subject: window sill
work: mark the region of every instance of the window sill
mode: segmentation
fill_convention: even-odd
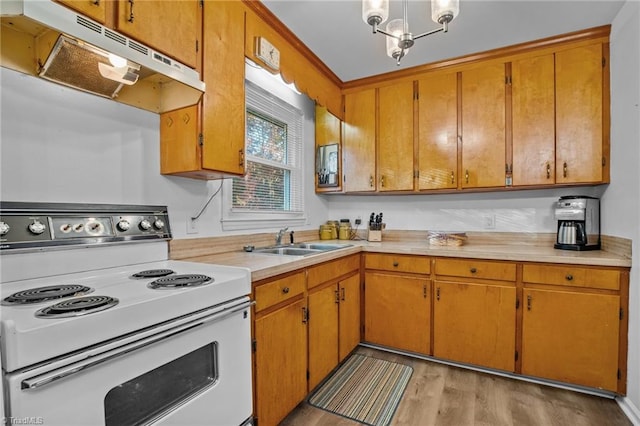
[[[308,223],[306,217],[282,217],[278,218],[223,218],[221,221],[223,231],[245,230],[260,229],[289,227],[302,226]]]

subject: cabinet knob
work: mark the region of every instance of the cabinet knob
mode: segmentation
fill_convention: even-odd
[[[470,272],[473,274],[474,274],[478,271],[477,270],[475,267],[471,267],[473,268],[470,268]]]
[[[399,266],[399,262],[398,261],[394,261],[393,264],[394,267],[398,267]]]
[[[573,276],[571,274],[567,274],[565,278],[567,279],[565,280],[571,281],[573,280]]]
[[[282,289],[282,293],[284,294],[288,294],[290,290],[289,287],[285,287]]]

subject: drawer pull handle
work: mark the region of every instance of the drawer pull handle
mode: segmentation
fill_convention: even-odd
[[[424,284],[423,287],[423,296],[426,300],[427,296],[427,284]]]
[[[344,301],[346,300],[346,290],[343,286],[341,289],[341,300]]]
[[[285,287],[282,289],[282,293],[284,294],[288,294],[290,290],[289,287]]]
[[[307,309],[306,307],[302,307],[302,323],[307,323],[309,318],[309,314]]]
[[[335,303],[338,304],[339,304],[340,300],[339,292],[337,289],[335,292]]]
[[[439,286],[436,290],[436,298],[439,302],[440,298],[440,290]]]
[[[475,267],[471,267],[473,268],[470,268],[470,272],[473,274],[474,274],[478,271],[477,270]]]
[[[571,281],[573,280],[573,276],[571,274],[567,274],[565,278],[567,279],[565,280]]]
[[[398,261],[394,261],[393,264],[394,267],[398,267],[399,266],[399,262]]]
[[[532,297],[531,295],[527,295],[527,310],[530,311],[531,311],[532,307]]]

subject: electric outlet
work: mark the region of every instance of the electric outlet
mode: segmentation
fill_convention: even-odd
[[[191,215],[187,215],[186,219],[187,227],[187,234],[196,234],[199,232],[198,229],[198,224],[197,220],[192,219]]]
[[[359,215],[355,220],[355,225],[360,225],[362,222],[361,218]]]
[[[495,229],[496,224],[495,221],[495,215],[493,214],[488,214],[483,217],[484,222],[483,225],[484,229]]]

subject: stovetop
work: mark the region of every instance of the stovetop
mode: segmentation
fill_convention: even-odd
[[[207,308],[234,300],[250,294],[250,273],[248,269],[190,262],[166,260],[62,275],[3,283],[0,287],[0,297],[3,301],[12,294],[34,288],[67,285],[82,286],[90,289],[73,295],[39,303],[19,304],[3,304],[1,316],[2,322],[1,334],[3,353],[2,365],[8,372],[162,323]],[[84,297],[96,298],[101,297],[116,299],[117,303],[107,308],[80,316],[44,317],[36,315],[43,309],[58,304],[81,303]],[[174,272],[163,278],[173,282],[168,288],[153,288],[155,283],[164,277],[137,278],[132,276],[142,271],[169,269]],[[193,287],[185,286],[187,275],[206,278]]]

